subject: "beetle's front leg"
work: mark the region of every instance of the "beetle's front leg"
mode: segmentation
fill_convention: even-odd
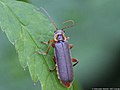
[[[50,45],[46,48],[48,49],[44,52],[41,52],[37,51],[36,53],[38,54],[47,55],[50,49]]]
[[[48,45],[47,49],[45,52],[41,52],[37,51],[36,53],[38,54],[47,55],[50,49],[50,46],[52,46],[53,46],[54,42],[54,40],[50,40],[47,42],[40,42],[47,45]],[[50,45],[49,45],[51,42],[53,43]]]
[[[73,58],[72,57],[72,62],[76,62],[73,64],[73,67],[78,64],[79,61],[77,59]]]
[[[53,44],[54,42],[54,40],[50,40],[47,42],[42,42],[41,40],[41,43],[48,45],[52,42]]]

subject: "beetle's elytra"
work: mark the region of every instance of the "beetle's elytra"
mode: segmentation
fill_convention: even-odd
[[[49,53],[48,52],[50,48],[50,47],[49,43],[53,43],[51,44],[54,48],[54,60],[55,64],[56,64],[54,69],[49,71],[52,71],[56,69],[57,70],[58,78],[64,86],[69,87],[70,87],[73,81],[73,68],[78,62],[78,60],[71,57],[71,54],[70,49],[72,48],[72,44],[69,44],[68,41],[69,38],[65,36],[65,34],[63,30],[67,28],[69,28],[73,26],[74,26],[74,22],[71,20],[65,21],[68,22],[72,22],[72,25],[71,26],[67,26],[61,29],[58,29],[56,25],[49,15],[48,14],[46,10],[42,8],[44,11],[48,16],[55,27],[56,29],[54,33],[54,39],[52,40],[47,41],[49,42],[43,42],[44,44],[48,44],[48,48],[47,48],[46,52],[38,52],[36,53],[45,55]],[[72,62],[75,62],[73,65]]]

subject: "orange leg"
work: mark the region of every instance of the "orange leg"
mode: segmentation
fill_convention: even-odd
[[[47,42],[40,42],[47,45],[51,43],[51,42],[54,43],[56,42],[54,40],[50,40]]]
[[[54,49],[55,44],[53,43],[51,45]]]
[[[78,64],[79,61],[77,59],[73,58],[72,57],[72,62],[76,62],[73,64],[73,68],[76,64]]]
[[[37,51],[36,53],[38,54],[47,55],[50,49],[50,44],[45,52],[41,52]]]
[[[53,61],[56,63],[56,59],[54,55],[53,57]]]
[[[47,45],[48,45],[47,50],[45,52],[41,52],[37,51],[36,53],[44,55],[47,55],[50,49],[50,47],[52,45],[53,47],[54,41],[55,40],[50,40],[47,42],[40,42]],[[51,45],[50,45],[51,41],[53,43]]]
[[[73,45],[71,44],[69,44],[69,48],[72,49]]]

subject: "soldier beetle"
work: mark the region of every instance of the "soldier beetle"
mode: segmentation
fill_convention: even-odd
[[[65,32],[63,30],[67,28],[70,28],[75,25],[74,21],[70,20],[69,20],[64,23],[68,22],[72,22],[72,25],[64,27],[65,28],[59,29],[58,29],[56,25],[52,19],[44,8],[42,8],[49,18],[52,23],[56,29],[54,33],[54,39],[52,40],[47,41],[49,42],[42,42],[43,44],[47,44],[48,46],[47,50],[45,51],[47,52],[38,52],[36,53],[41,54],[45,55],[48,54],[50,47],[51,45],[54,49],[54,59],[53,59],[55,63],[55,68],[53,70],[49,70],[52,71],[57,70],[58,78],[64,86],[69,87],[70,87],[73,81],[73,68],[78,62],[78,60],[74,58],[71,58],[71,54],[70,49],[71,49],[73,45],[68,43],[68,39],[70,38],[65,36]],[[75,62],[73,65],[72,62]],[[53,44],[50,44],[51,43]]]

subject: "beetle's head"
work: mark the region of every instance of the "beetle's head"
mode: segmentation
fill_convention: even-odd
[[[62,30],[56,30],[54,33],[54,40],[58,42],[61,41],[66,41],[66,36],[65,38],[64,31]]]

